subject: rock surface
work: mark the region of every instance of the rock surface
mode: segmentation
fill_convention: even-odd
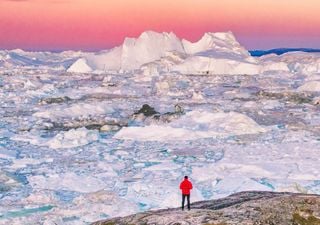
[[[241,192],[222,199],[207,201],[193,203],[190,211],[183,211],[179,208],[173,209],[166,209],[141,213],[121,218],[116,218],[93,223],[93,225],[152,225],[179,225],[190,224],[194,225],[198,224],[215,225],[302,225],[320,225],[320,196],[316,195],[311,195],[288,193],[264,192]]]

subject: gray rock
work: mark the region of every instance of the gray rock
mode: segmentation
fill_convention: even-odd
[[[264,192],[241,192],[222,199],[198,202],[191,204],[191,211],[183,211],[179,208],[145,212],[125,217],[106,220],[93,223],[93,225],[159,225],[188,224],[195,225],[199,224],[214,225],[320,225],[320,195],[312,195],[288,193]]]
[[[142,114],[147,117],[157,115],[155,114],[159,114],[155,109],[147,104],[144,104],[141,109],[140,109],[134,114]]]
[[[169,112],[162,114],[161,114],[158,112],[152,107],[147,104],[144,104],[140,110],[134,113],[131,117],[131,119],[135,121],[142,122],[150,123],[150,124],[154,122],[167,123],[172,121],[178,118],[182,115],[184,114],[184,110],[180,105],[176,104],[174,107],[175,111],[173,112]]]
[[[68,96],[65,96],[61,97],[53,97],[45,98],[41,99],[39,103],[42,104],[58,104],[66,102],[71,101],[71,98],[67,97]]]
[[[308,104],[312,103],[312,96],[308,94],[304,93],[288,92],[269,92],[261,90],[261,91],[258,92],[257,95],[259,98],[271,99],[275,99],[287,102],[292,102],[297,104],[301,104],[308,103]]]

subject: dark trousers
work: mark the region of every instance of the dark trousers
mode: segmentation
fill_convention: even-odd
[[[187,203],[189,211],[190,209],[190,194],[188,195],[184,195],[183,193],[182,198],[182,211],[184,208],[185,202],[185,198],[187,198]]]

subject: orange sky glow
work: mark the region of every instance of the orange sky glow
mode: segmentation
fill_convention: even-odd
[[[320,48],[320,0],[314,0],[190,0],[0,0],[0,49],[20,48],[30,50],[64,50],[68,49],[91,50],[105,49],[121,44],[126,36],[135,37],[145,30],[166,31],[172,31],[180,37],[195,41],[199,39],[205,32],[232,31],[243,45],[249,49],[263,49],[279,47],[307,47]]]

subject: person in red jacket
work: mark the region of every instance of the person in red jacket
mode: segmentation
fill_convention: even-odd
[[[182,192],[182,210],[184,210],[185,200],[186,197],[187,199],[188,210],[190,210],[190,191],[193,187],[191,182],[188,180],[188,176],[185,176],[183,181],[180,184],[180,188]]]

